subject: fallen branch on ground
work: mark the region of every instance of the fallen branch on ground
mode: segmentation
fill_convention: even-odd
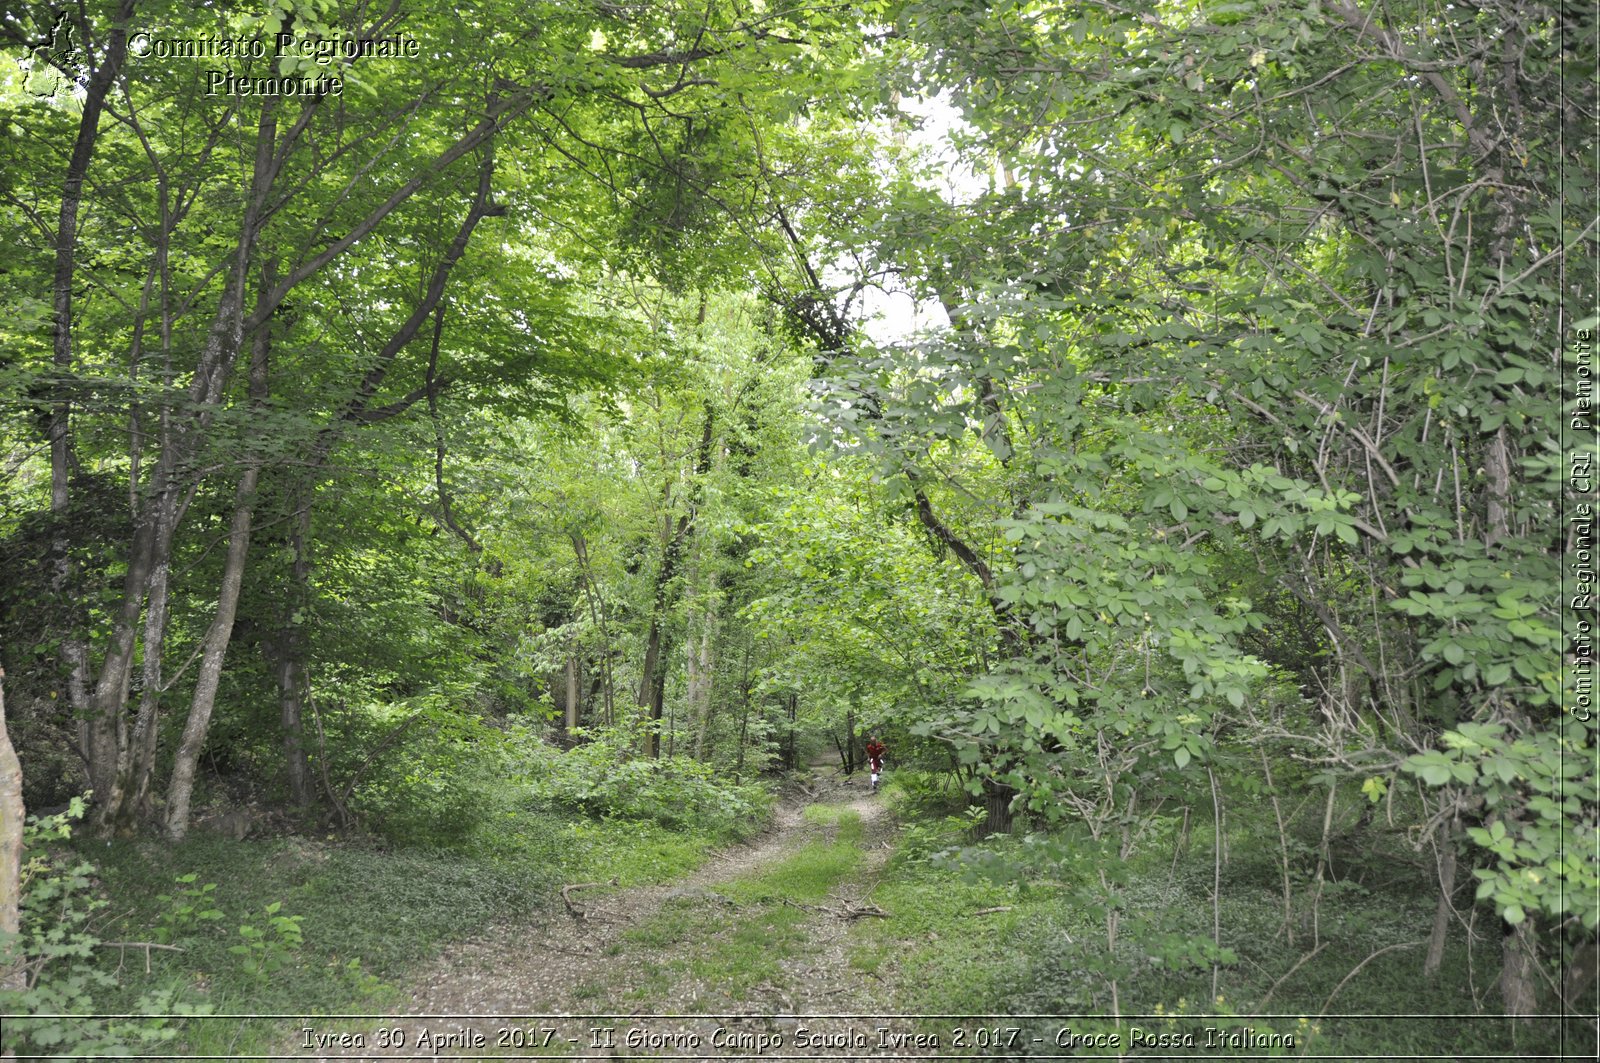
[[[1329,941],[1324,941],[1311,952],[1302,956],[1290,969],[1277,979],[1260,1002],[1259,1009],[1265,1011],[1265,1006],[1279,987],[1302,966],[1327,947]]]
[[[783,904],[806,911],[829,914],[842,919],[855,919],[863,917],[892,918],[891,914],[874,905],[854,906],[846,903],[836,907],[805,905],[783,897]]]
[[[1325,1017],[1329,1006],[1342,988],[1361,970],[1374,959],[1388,952],[1400,949],[1414,947],[1424,944],[1421,940],[1394,944],[1376,950],[1352,969],[1337,985],[1327,999],[1317,1017],[1319,1020]]]
[[[175,952],[186,952],[184,948],[176,946],[152,942],[138,941],[102,941],[94,943],[95,947],[105,948],[116,947],[122,950],[121,956],[125,956],[126,949],[130,947],[143,948],[145,953],[145,973],[151,973],[151,950],[156,949]],[[119,956],[119,971],[122,961]]]
[[[547,950],[553,951],[567,955],[582,957],[588,957],[596,954],[594,950],[585,949],[575,950],[566,948],[546,942],[542,947]]]
[[[969,917],[974,917],[1005,912],[1013,910],[1013,906],[1007,905],[985,908],[969,913]]]
[[[594,882],[566,884],[561,887],[559,893],[568,913],[575,918],[583,920],[589,913],[589,909],[574,903],[571,894],[577,890],[597,888],[604,886],[614,886],[618,884],[618,879],[614,877],[606,882]]]

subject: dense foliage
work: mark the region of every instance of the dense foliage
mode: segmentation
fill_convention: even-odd
[[[1321,949],[1341,850],[1390,852],[1433,910],[1414,969],[1436,979],[1455,938],[1498,949],[1497,1008],[1516,1016],[1592,998],[1600,870],[1596,722],[1583,701],[1592,618],[1592,533],[1569,519],[1593,502],[1594,417],[1568,385],[1593,378],[1597,248],[1594,13],[1548,4],[1092,2],[909,0],[828,6],[275,0],[232,10],[121,0],[71,9],[26,3],[0,13],[0,220],[8,252],[0,288],[0,672],[28,808],[59,806],[92,791],[85,830],[105,839],[323,832],[522,867],[547,859],[556,828],[729,839],[753,833],[771,803],[760,781],[831,750],[850,771],[870,733],[930,792],[946,777],[976,808],[977,833],[1027,837],[962,854],[962,867],[1070,885],[1076,935],[1099,934],[1092,989],[1039,958],[1030,1010],[1151,1007],[1141,955],[1221,985],[1252,928],[1227,924],[1222,890],[1230,816],[1247,806],[1281,898],[1283,947]],[[413,41],[401,55],[161,58],[150,42],[278,35]],[[1125,870],[1187,849],[1191,829],[1212,831],[1210,919],[1175,924],[1160,906],[1206,892],[1191,882],[1160,895]],[[41,1008],[44,967],[88,956],[88,940],[38,938],[39,907],[82,892],[89,872],[71,864],[32,883],[21,960]],[[272,908],[233,946],[257,974],[300,948],[298,922]],[[206,94],[208,73],[340,78],[339,95]],[[913,842],[909,894],[944,834]],[[1049,921],[1032,928],[1031,956],[1051,953]]]

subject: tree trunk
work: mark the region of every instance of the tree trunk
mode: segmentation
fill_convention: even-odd
[[[1293,901],[1289,850],[1286,826],[1267,755],[1263,748],[1261,755],[1265,780],[1273,809],[1280,845],[1280,865],[1284,912],[1283,927],[1287,945],[1294,947],[1294,932]],[[1187,808],[1184,816],[1187,823]]]
[[[1015,789],[986,776],[982,782],[986,812],[984,831],[985,835],[1010,832],[1012,825],[1011,803],[1016,794]]]
[[[709,403],[705,407],[702,436],[685,511],[679,516],[676,527],[664,543],[662,563],[657,575],[638,700],[639,705],[648,711],[649,726],[646,739],[646,755],[651,758],[660,757],[660,732],[664,706],[665,668],[663,659],[666,655],[663,623],[670,604],[670,589],[688,537],[692,530],[701,491],[701,480],[709,470],[715,419],[713,410]]]
[[[97,686],[95,712],[116,735],[116,764],[109,791],[97,796],[95,827],[102,834],[126,830],[145,801],[154,764],[160,668],[173,540],[178,526],[203,474],[190,468],[220,407],[244,337],[245,292],[261,214],[276,171],[276,101],[266,100],[258,125],[251,185],[223,288],[197,357],[186,409],[174,417],[169,409],[161,412],[161,450],[152,479],[151,499],[140,515],[121,606]],[[126,734],[125,705],[133,654],[133,633],[143,605],[145,617],[143,650],[146,686],[131,740]],[[149,558],[140,559],[139,534],[149,535]],[[142,582],[133,579],[141,559],[148,575]],[[104,756],[103,741],[92,752]]]
[[[1597,1010],[1591,991],[1600,975],[1600,942],[1592,934],[1574,949],[1565,973],[1562,990],[1568,1012],[1593,1015]]]
[[[753,647],[747,640],[740,683],[741,701],[741,713],[739,735],[736,751],[735,782],[741,782],[744,768],[746,751],[748,743],[748,725],[751,708],[751,696],[750,672]]]
[[[166,491],[156,504],[153,545],[144,594],[140,704],[130,732],[127,727],[125,704],[133,662],[127,660],[116,704],[107,706],[117,723],[115,757],[109,784],[96,792],[95,831],[103,836],[130,834],[147,810],[148,783],[154,766],[163,678],[161,657],[166,627],[173,537],[182,510],[175,491]]]
[[[565,729],[569,738],[573,736],[579,725],[579,696],[578,661],[576,655],[569,655],[565,664]]]
[[[1438,854],[1437,865],[1439,894],[1423,970],[1425,978],[1434,979],[1441,969],[1448,938],[1449,925],[1453,914],[1452,898],[1455,891],[1457,868],[1457,857],[1455,840],[1449,827],[1442,823],[1438,830]]]
[[[1311,908],[1313,947],[1320,946],[1320,903],[1330,856],[1330,844],[1333,814],[1336,796],[1336,783],[1331,783],[1325,806],[1321,838],[1318,851],[1318,860],[1313,878],[1314,886]]]
[[[289,593],[285,596],[279,636],[271,645],[279,691],[280,723],[285,760],[285,777],[291,800],[302,811],[310,807],[312,800],[312,781],[306,746],[304,720],[304,693],[307,687],[306,644],[304,625],[310,604],[309,547],[311,524],[312,488],[306,485],[298,496],[289,543],[292,556]]]
[[[742,703],[739,738],[736,752],[735,775],[735,782],[742,782],[742,774],[744,769],[746,748],[748,743],[748,727],[750,704],[747,688]]]
[[[665,684],[660,663],[662,636],[660,618],[653,613],[647,634],[645,655],[642,670],[638,704],[647,711],[648,723],[645,742],[645,756],[655,759],[660,757],[660,726],[662,715],[661,687]],[[662,595],[658,588],[658,599]]]
[[[585,538],[580,534],[574,531],[570,536],[580,568],[581,582],[589,608],[591,618],[602,636],[600,678],[606,726],[615,726],[614,703],[613,646],[605,605],[593,576]]]
[[[162,665],[162,655],[170,602],[171,560],[159,564],[153,569],[146,609],[146,622],[142,645],[144,655],[140,704],[126,756],[119,760],[119,783],[125,795],[119,813],[124,831],[130,831],[137,820],[147,818],[149,814],[149,788],[154,771],[159,725],[160,698],[166,688]]]
[[[1520,926],[1503,925],[1502,954],[1502,967],[1499,982],[1504,1014],[1524,1022],[1529,1021],[1538,1008],[1534,978],[1535,960],[1533,953],[1533,936],[1529,920]]]
[[[798,768],[797,746],[797,707],[798,699],[796,694],[790,692],[787,702],[787,748],[785,756],[785,767],[789,770],[794,770]]]
[[[13,941],[19,930],[20,882],[21,857],[25,811],[23,796],[21,766],[7,731],[4,700],[4,670],[0,667],[0,940]],[[23,970],[21,958],[0,952],[0,989],[15,990],[23,988]]]
[[[714,666],[714,636],[718,621],[716,605],[717,577],[714,571],[708,579],[704,595],[707,604],[701,622],[701,630],[697,646],[694,640],[689,640],[687,657],[688,681],[686,713],[694,729],[693,757],[698,760],[703,759],[708,732],[714,711],[712,695]]]
[[[293,517],[290,545],[293,555],[291,586],[276,652],[286,776],[291,798],[299,809],[311,805],[311,773],[306,750],[304,708],[308,688],[307,647],[302,624],[311,600],[309,578],[309,547],[315,471],[323,467],[347,424],[370,424],[396,416],[424,397],[432,402],[437,384],[430,369],[428,386],[380,409],[371,409],[371,404],[399,353],[414,339],[430,315],[435,316],[434,359],[442,320],[436,313],[452,270],[464,252],[478,223],[493,212],[492,195],[493,154],[487,150],[479,167],[479,181],[475,198],[442,259],[434,267],[420,302],[379,351],[374,365],[366,372],[333,421],[321,429],[305,464],[305,479]],[[267,319],[281,302],[287,291],[275,282],[273,263],[269,261],[262,270],[262,287],[255,314],[257,344],[269,343]],[[328,797],[343,817],[339,796],[326,784],[326,752],[319,736],[320,764]],[[266,349],[252,363],[253,374],[258,360],[263,374],[261,386],[265,395]]]
[[[856,764],[854,755],[855,747],[855,719],[853,704],[847,706],[845,720],[845,736],[841,749],[842,765],[844,773],[847,777],[853,774]]]
[[[234,517],[227,531],[227,556],[222,565],[222,585],[216,600],[216,614],[205,634],[198,673],[181,742],[173,762],[173,777],[166,791],[166,835],[179,843],[189,831],[189,802],[194,793],[195,774],[216,703],[216,693],[222,681],[222,664],[234,635],[234,617],[238,611],[238,598],[245,582],[245,560],[250,554],[250,527],[256,511],[256,487],[261,479],[261,463],[250,457],[234,497]],[[269,318],[257,328],[250,345],[250,402],[255,411],[267,407],[267,362],[272,351],[272,323]],[[258,307],[269,299],[278,273],[271,258],[260,267]]]
[[[98,143],[98,127],[104,104],[126,58],[127,24],[134,11],[134,0],[122,0],[108,39],[105,55],[85,86],[77,133],[65,175],[56,230],[53,293],[53,369],[61,397],[53,404],[46,430],[50,451],[51,483],[51,511],[60,521],[69,505],[69,470],[71,458],[70,400],[68,379],[74,367],[74,322],[72,302],[77,259],[78,221],[84,182]],[[64,634],[61,655],[68,667],[67,704],[79,722],[78,731],[79,747],[86,760],[94,764],[95,745],[89,720],[93,709],[89,697],[89,652],[81,631],[70,630]],[[52,546],[52,593],[61,601],[70,592],[72,569],[69,540],[64,525],[58,523]],[[113,768],[111,758],[103,751],[100,757],[101,776],[108,781]],[[100,784],[91,777],[91,786]]]
[[[296,809],[303,811],[310,807],[312,796],[310,768],[305,746],[302,693],[304,686],[304,667],[294,650],[287,649],[273,662],[279,693],[280,722],[285,760],[285,777],[290,800]]]
[[[176,755],[167,797],[166,830],[171,840],[182,841],[188,831],[193,782],[213,711],[225,655],[231,638],[248,550],[259,468],[253,465],[243,474],[237,490],[235,510],[230,526],[228,548],[215,616],[205,636],[199,670],[183,735]]]

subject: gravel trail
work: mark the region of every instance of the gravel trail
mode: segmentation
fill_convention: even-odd
[[[570,890],[571,911],[558,898],[535,920],[494,926],[473,941],[452,946],[415,974],[390,1026],[323,1022],[288,1050],[301,1059],[566,1059],[589,1058],[772,1059],[802,1055],[838,1060],[913,1054],[914,1046],[884,1047],[910,1031],[880,1020],[837,1018],[892,1012],[892,962],[869,974],[849,964],[850,945],[872,905],[871,893],[891,850],[894,825],[880,798],[867,793],[865,776],[846,779],[833,767],[823,767],[781,803],[766,833],[715,855],[693,873],[667,885]],[[803,905],[802,946],[778,964],[779,974],[734,997],[705,968],[705,939],[652,947],[627,932],[650,923],[667,906],[692,914],[712,938],[738,921],[738,906],[717,891],[720,885],[773,866],[811,841],[831,838],[838,825],[808,820],[804,809],[817,803],[860,816],[862,859],[855,872],[820,903]]]

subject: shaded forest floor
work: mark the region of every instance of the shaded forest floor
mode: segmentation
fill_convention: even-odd
[[[1305,876],[1296,877],[1293,937],[1286,921],[1279,853],[1257,844],[1264,824],[1242,802],[1223,833],[1220,860],[1202,822],[1186,838],[1175,818],[1123,867],[1116,888],[1124,918],[1116,955],[1107,955],[1092,846],[1068,828],[1056,839],[1067,855],[1039,867],[1039,837],[972,838],[976,821],[949,779],[901,770],[883,795],[825,763],[785,789],[763,834],[718,851],[713,833],[627,818],[555,815],[512,786],[489,790],[481,819],[455,849],[387,848],[300,836],[244,841],[201,835],[175,848],[146,839],[82,844],[109,895],[125,898],[101,936],[134,942],[170,936],[183,950],[144,956],[97,950],[123,983],[99,1005],[105,1012],[152,1012],[138,995],[150,986],[177,985],[173,1003],[207,1013],[175,1022],[174,1054],[312,1059],[543,1058],[879,1058],[899,1054],[1054,1055],[1065,1027],[1085,1036],[1144,1030],[1203,1038],[1212,1029],[1294,1034],[1293,1053],[1368,1059],[1448,1050],[1477,1058],[1510,1058],[1582,1048],[1593,1059],[1593,1027],[1542,1022],[1516,1030],[1495,1016],[1492,986],[1499,941],[1454,933],[1441,979],[1419,980],[1418,928],[1428,926],[1436,896],[1402,844],[1383,832],[1337,846],[1320,912]],[[1191,943],[1210,940],[1218,913],[1230,956],[1216,972]],[[1121,971],[1121,1022],[1110,1018],[1109,971]],[[938,1036],[939,1045],[880,1044],[885,1034]],[[274,929],[286,916],[305,923],[291,937]],[[615,1043],[589,1042],[590,1028],[611,1028]],[[1310,833],[1294,836],[1297,854],[1314,853]],[[629,1031],[648,1031],[656,1043],[626,1044]],[[927,1013],[928,1019],[879,1020],[875,1015]],[[1074,1044],[1080,1056],[1117,1053]],[[1252,1015],[1269,998],[1276,1015]],[[1409,1016],[1385,1019],[1401,1001]]]
[[[507,1026],[538,1029],[541,1016],[598,1016],[625,1034],[630,1016],[651,1016],[647,1030],[670,1040],[695,1036],[708,1047],[719,1029],[753,1043],[781,1035],[790,1046],[801,1027],[813,1038],[842,1037],[881,1024],[822,1017],[893,1012],[894,962],[864,961],[858,943],[862,924],[888,916],[871,898],[893,847],[895,825],[882,797],[868,793],[866,775],[844,776],[835,765],[820,765],[780,803],[769,829],[749,842],[717,853],[695,871],[668,884],[618,888],[607,883],[567,884],[563,900],[529,917],[497,924],[468,942],[450,947],[415,972],[393,1012],[409,1046],[463,1025],[487,1033]],[[627,1058],[629,1048],[573,1047],[563,1042],[546,1047],[552,1055]],[[377,1030],[364,1035],[365,1047],[328,1051],[323,1058],[356,1058],[373,1052]],[[580,1031],[585,1023],[570,1020],[545,1025]],[[449,1019],[408,1017],[475,1016],[451,1026]],[[494,1044],[465,1054],[495,1056]],[[539,1054],[534,1046],[523,1045],[515,1054]],[[434,1058],[433,1050],[409,1058]],[[652,1051],[678,1052],[668,1044]]]

